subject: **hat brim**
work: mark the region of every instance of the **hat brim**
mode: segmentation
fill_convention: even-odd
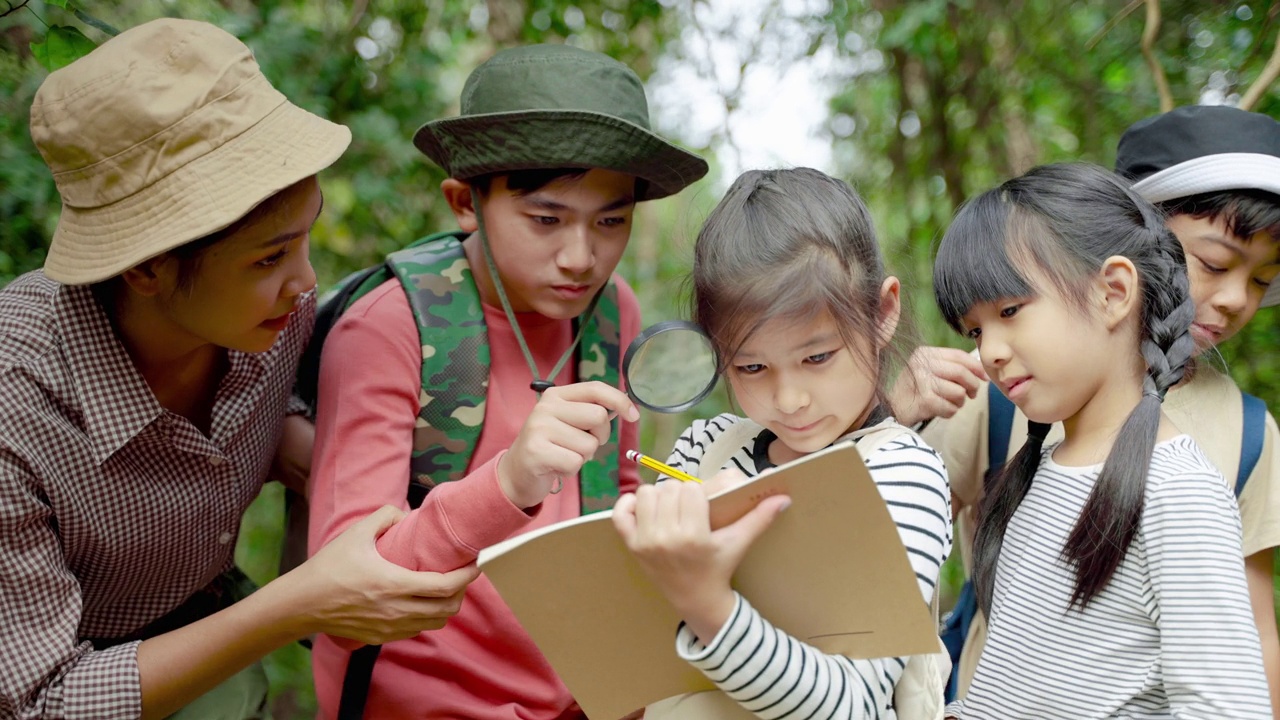
[[[1134,183],[1132,188],[1150,202],[1157,203],[1204,193],[1228,190],[1256,189],[1280,195],[1280,158],[1268,154],[1250,153],[1223,153],[1195,158],[1166,168]]]
[[[351,140],[350,130],[285,102],[241,135],[138,192],[113,204],[86,209],[64,205],[43,267],[47,276],[64,284],[87,284],[109,279],[142,262],[231,225],[273,194],[332,165],[345,151]]]
[[[452,177],[465,180],[482,175],[536,169],[567,168],[602,168],[633,175],[646,181],[646,186],[636,200],[652,200],[673,195],[704,176],[709,167],[702,158],[668,142],[645,128],[613,116],[586,111],[528,111],[457,117],[430,122],[419,128],[414,137],[415,146],[444,169]]]
[[[1280,158],[1269,154],[1253,153],[1221,153],[1192,159],[1169,167],[1134,183],[1132,188],[1150,202],[1159,203],[1200,194],[1233,190],[1259,190],[1280,195]],[[1273,283],[1262,297],[1261,306],[1268,307],[1280,304],[1280,283]]]

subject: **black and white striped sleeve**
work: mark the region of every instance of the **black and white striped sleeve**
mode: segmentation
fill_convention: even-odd
[[[775,628],[741,596],[730,619],[711,642],[703,646],[692,632],[682,625],[677,634],[677,652],[746,709],[766,720],[812,718],[871,719],[888,717],[893,704],[893,690],[905,666],[905,658],[852,659],[827,654]],[[950,550],[950,510],[945,471],[938,456],[915,435],[907,435],[890,442],[869,457],[868,466],[903,540],[920,588],[927,601],[936,585],[940,566]]]
[[[950,554],[952,543],[950,493],[946,471],[940,456],[917,435],[912,432],[890,441],[866,459],[867,467],[883,498],[896,525],[926,604],[931,601],[942,564]]]

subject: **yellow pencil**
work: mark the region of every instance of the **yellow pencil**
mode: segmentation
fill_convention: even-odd
[[[638,464],[683,482],[689,482],[702,483],[702,480],[634,450],[629,450],[626,454],[627,459],[637,463]]]

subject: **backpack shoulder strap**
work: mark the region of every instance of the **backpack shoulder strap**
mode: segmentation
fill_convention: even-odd
[[[888,420],[847,434],[840,439],[845,440],[853,440],[857,446],[861,456],[864,460],[886,444],[913,431],[893,420]]]
[[[588,319],[577,354],[576,379],[580,381],[600,381],[612,387],[620,387],[620,309],[618,288],[612,277],[604,288],[592,316]],[[580,510],[583,515],[611,509],[619,496],[619,419],[614,419],[611,424],[609,441],[598,449],[594,457],[586,462],[580,470]],[[574,333],[578,329],[574,321]]]
[[[1243,407],[1241,452],[1235,488],[1235,494],[1237,498],[1241,495],[1262,453],[1265,436],[1267,407],[1264,402],[1258,397],[1242,392]]]
[[[386,264],[402,284],[417,324],[422,347],[420,408],[415,428],[411,462],[410,505],[416,507],[431,487],[441,482],[457,480],[464,475],[480,433],[484,415],[490,361],[487,331],[479,294],[461,243],[466,233],[450,232],[431,236],[387,256]]]
[[[1002,467],[1008,458],[1010,441],[1015,411],[1015,406],[1007,397],[1002,394],[994,382],[988,382],[988,462],[987,477]]]
[[[746,417],[739,417],[713,440],[703,453],[699,461],[698,472],[705,480],[719,472],[730,460],[736,451],[747,445],[764,430],[763,426]]]

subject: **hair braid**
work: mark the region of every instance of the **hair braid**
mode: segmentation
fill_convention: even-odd
[[[1157,250],[1153,255],[1144,282],[1144,326],[1146,331],[1139,347],[1148,367],[1148,375],[1144,383],[1144,392],[1154,392],[1162,399],[1169,388],[1183,379],[1187,366],[1195,353],[1195,344],[1189,327],[1195,317],[1196,309],[1191,297],[1182,246],[1173,234],[1157,219],[1157,226],[1152,228]]]

